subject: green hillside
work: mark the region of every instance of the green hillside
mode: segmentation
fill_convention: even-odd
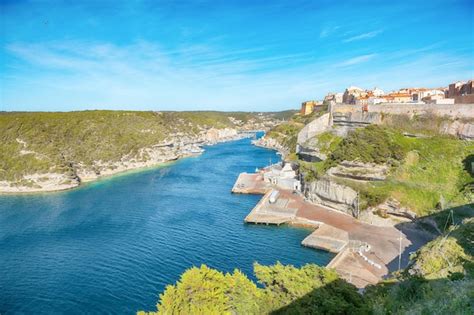
[[[92,167],[96,161],[109,162],[118,161],[125,156],[136,157],[139,150],[173,137],[181,139],[193,136],[212,127],[219,128],[250,128],[274,121],[276,116],[287,115],[283,113],[271,113],[263,114],[238,112],[234,113],[216,112],[158,112],[118,111],[83,111],[75,112],[0,113],[0,181],[21,182],[24,175],[36,173],[56,172],[61,173],[72,172],[72,167],[79,164],[85,167]]]
[[[390,197],[399,201],[401,205],[408,208],[419,215],[426,215],[441,209],[465,204],[474,201],[474,178],[472,173],[471,164],[474,160],[474,142],[462,140],[449,136],[437,134],[430,129],[424,137],[409,137],[404,135],[402,130],[387,126],[371,125],[351,132],[344,139],[330,131],[317,135],[315,140],[317,150],[326,155],[328,159],[318,162],[307,162],[292,154],[288,158],[299,164],[307,182],[325,176],[328,169],[337,165],[343,161],[356,161],[365,163],[386,164],[390,168],[388,177],[383,181],[366,183],[338,178],[333,179],[360,192],[362,209],[376,205]],[[302,121],[303,117],[296,115],[293,119],[276,127],[269,132],[268,136],[276,139],[294,152],[298,133],[312,118]],[[421,128],[415,129],[420,132]]]

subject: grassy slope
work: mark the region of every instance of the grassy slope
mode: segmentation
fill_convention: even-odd
[[[372,304],[373,314],[472,314],[474,310],[474,219],[472,215],[473,211],[464,213],[472,216],[457,222],[457,226],[452,226],[444,233],[418,250],[413,256],[411,265],[397,279],[393,279],[368,288],[366,295],[368,302]],[[450,211],[445,211],[436,216],[446,218]],[[439,227],[444,228],[445,221]]]
[[[13,181],[18,180],[26,174],[37,173],[44,173],[49,171],[60,172],[67,172],[71,162],[90,165],[95,161],[116,161],[128,154],[133,156],[141,148],[158,143],[166,138],[172,133],[180,132],[190,135],[197,133],[203,127],[213,127],[222,128],[235,126],[229,116],[246,122],[259,116],[253,113],[193,112],[148,112],[126,111],[83,111],[77,112],[0,113],[0,180],[6,180]],[[22,144],[17,139],[26,143]]]
[[[326,161],[314,163],[301,163],[304,170],[310,180],[323,174],[330,167],[344,160],[358,160],[364,162],[387,163],[392,164],[392,170],[386,181],[367,184],[358,183],[347,180],[340,180],[345,184],[351,186],[361,192],[362,200],[362,206],[373,205],[389,197],[393,197],[412,210],[421,215],[426,215],[441,207],[454,206],[471,202],[472,195],[465,188],[473,179],[465,169],[466,160],[470,154],[474,153],[474,143],[445,136],[436,135],[425,138],[412,138],[404,136],[397,130],[390,128],[373,126],[364,129],[360,129],[346,139],[342,140],[338,137],[328,133],[321,134],[318,147],[326,153],[332,153]]]
[[[463,187],[472,180],[468,172],[463,169],[463,160],[470,153],[474,152],[474,143],[445,137],[435,136],[433,138],[421,139],[407,138],[397,134],[395,140],[409,152],[403,164],[393,172],[386,183],[382,184],[381,188],[397,199],[404,205],[408,206],[420,214],[428,214],[437,206],[456,205],[468,202],[467,197],[462,191]]]
[[[449,227],[443,235],[435,239],[424,246],[412,257],[413,263],[410,269],[415,273],[427,279],[436,279],[449,277],[456,273],[466,274],[469,278],[474,278],[474,217],[466,218],[461,224]],[[474,213],[472,210],[471,215]]]

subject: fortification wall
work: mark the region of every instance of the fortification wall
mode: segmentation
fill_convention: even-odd
[[[453,119],[460,118],[474,118],[474,104],[420,104],[398,103],[382,103],[384,104],[370,105],[368,107],[369,113],[379,113],[394,114],[407,115],[411,116],[430,113],[440,116],[446,116]],[[362,107],[358,105],[337,104],[332,106],[334,112],[346,113],[350,112],[353,113],[362,111]]]
[[[300,131],[298,135],[297,142],[298,144],[302,144],[312,137],[325,131],[331,124],[330,114],[326,113],[321,116],[322,117],[317,118],[308,124]]]

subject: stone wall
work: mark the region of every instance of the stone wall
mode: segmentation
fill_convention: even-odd
[[[309,139],[320,133],[324,132],[331,124],[330,113],[325,113],[327,114],[324,114],[320,117],[307,124],[298,134],[297,142],[298,144],[302,144],[308,140]]]
[[[392,114],[407,115],[411,116],[430,113],[441,116],[446,116],[453,119],[460,118],[474,118],[474,104],[421,104],[399,103],[387,103],[385,104],[369,105],[367,110],[371,113],[381,113]],[[332,106],[333,112],[346,113],[350,112],[353,113],[362,111],[362,107],[357,105],[337,104]]]

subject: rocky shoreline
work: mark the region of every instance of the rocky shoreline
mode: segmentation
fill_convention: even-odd
[[[252,141],[252,144],[259,147],[275,150],[281,155],[283,159],[289,154],[289,150],[278,142],[278,141],[272,138],[265,137],[255,140]]]
[[[84,183],[91,182],[103,178],[134,170],[159,166],[183,158],[200,155],[204,152],[203,146],[208,145],[213,145],[218,143],[237,140],[248,137],[250,133],[243,133],[236,129],[229,128],[221,129],[212,128],[202,132],[195,136],[180,135],[176,134],[172,138],[156,144],[150,147],[142,148],[136,156],[125,156],[119,161],[110,162],[96,161],[92,167],[78,163],[73,165],[74,172],[71,174],[52,172],[37,174],[29,174],[24,176],[23,180],[29,183],[28,185],[14,185],[7,181],[0,181],[0,194],[17,194],[61,191],[75,188],[80,186]]]

